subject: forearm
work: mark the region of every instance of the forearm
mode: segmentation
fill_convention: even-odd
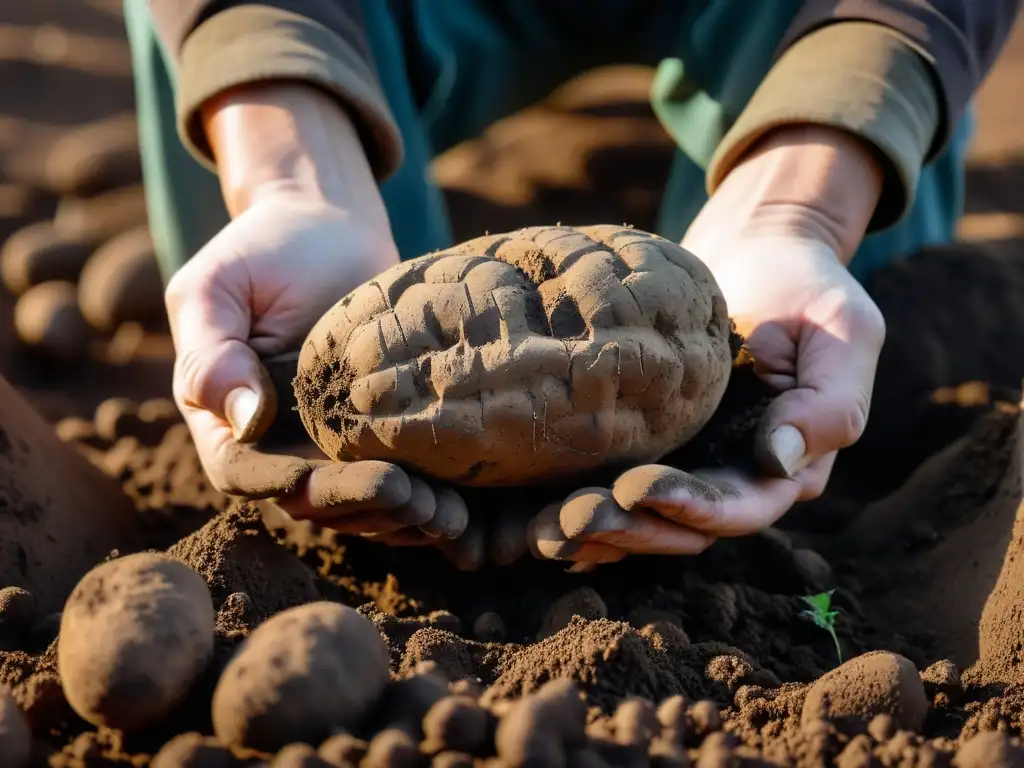
[[[137,0],[147,3],[157,32],[174,66],[179,132],[183,142],[200,162],[213,169],[212,151],[203,122],[206,103],[236,89],[283,81],[301,82],[324,93],[348,114],[378,182],[391,174],[402,163],[402,140],[378,80],[362,18],[359,0],[268,0],[264,3],[235,0]]]
[[[370,223],[386,224],[386,216],[373,173],[353,122],[337,102],[319,90],[300,83],[281,82],[249,85],[231,89],[206,102],[201,109],[203,128],[213,154],[228,210],[233,217],[245,210],[261,195],[273,192],[289,192],[328,203],[342,210],[355,211]]]
[[[844,264],[848,264],[865,234],[881,195],[883,182],[883,166],[874,147],[858,137],[837,129],[815,125],[791,125],[776,129],[765,136],[723,180],[715,193],[718,202],[727,201],[727,207],[745,230],[765,235],[804,235],[826,242]]]

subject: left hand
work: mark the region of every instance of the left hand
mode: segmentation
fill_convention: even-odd
[[[781,392],[758,425],[758,453],[769,477],[749,477],[731,468],[687,473],[653,465],[629,471],[596,504],[617,506],[621,515],[603,512],[605,520],[620,519],[618,528],[604,524],[601,532],[569,529],[565,504],[545,510],[532,525],[532,546],[537,556],[588,563],[611,562],[631,553],[695,554],[719,537],[747,535],[773,525],[795,502],[818,497],[826,485],[838,450],[854,443],[864,432],[885,325],[879,309],[845,268],[865,231],[881,189],[881,171],[869,149],[856,138],[825,127],[780,128],[758,152],[728,175],[689,229],[681,244],[709,265],[728,303],[729,311],[756,362],[755,371]],[[642,488],[629,473],[645,473],[651,480],[645,491],[621,492],[623,485]]]

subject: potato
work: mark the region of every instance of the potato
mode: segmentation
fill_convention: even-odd
[[[55,229],[65,236],[94,246],[98,246],[128,230],[147,222],[146,200],[143,185],[135,184],[114,189],[89,198],[67,197],[60,199],[53,221]]]
[[[68,132],[54,143],[45,162],[44,175],[47,186],[56,194],[87,196],[139,182],[142,177],[137,125],[134,113],[126,112],[85,125]]]
[[[153,249],[153,243],[146,225],[141,225],[121,234],[98,249],[85,265],[80,278],[78,291],[80,308],[87,322],[96,329],[107,333],[112,332],[122,323],[137,322],[146,327],[154,327],[162,324],[166,317],[163,300],[163,282]]]
[[[344,296],[311,330],[301,350],[295,388],[299,413],[310,436],[328,456],[341,460],[380,459],[450,483],[475,486],[513,486],[575,477],[607,465],[652,462],[690,440],[711,417],[723,396],[731,370],[730,327],[724,297],[704,263],[678,245],[653,235],[619,226],[574,227],[537,227],[483,238],[397,265]]]
[[[8,289],[16,295],[20,295],[33,286],[51,280],[76,281],[93,250],[89,244],[58,231],[50,221],[40,221],[18,230],[7,239],[0,250],[0,278]]]
[[[875,651],[853,658],[819,678],[808,691],[801,715],[802,723],[820,719],[832,720],[841,726],[848,720],[867,722],[878,714],[891,715],[899,728],[915,731],[922,727],[929,711],[929,705],[920,676],[912,662],[902,656],[884,651]]]
[[[75,587],[64,608],[58,642],[58,663],[64,694],[74,710],[89,723],[130,731],[158,723],[182,701],[206,667],[213,653],[215,613],[209,590],[202,577],[186,565],[163,554],[145,552],[113,560],[94,568]]]
[[[20,340],[39,354],[57,361],[66,362],[81,360],[88,355],[90,342],[93,332],[85,322],[78,308],[76,287],[73,283],[62,281],[50,281],[33,287],[19,298],[14,308],[14,325]]]
[[[332,602],[320,601],[284,610],[258,627],[239,649],[222,674],[213,696],[212,711],[214,731],[223,744],[272,752],[292,742],[319,744],[339,728],[347,728],[359,722],[377,702],[389,680],[389,653],[375,626],[355,610]]]

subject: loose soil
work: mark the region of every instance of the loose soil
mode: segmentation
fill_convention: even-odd
[[[32,748],[31,765],[80,766],[392,765],[743,766],[1024,766],[1024,507],[1021,503],[1024,421],[1021,412],[1024,270],[1019,241],[935,249],[879,273],[868,286],[889,323],[871,423],[862,443],[843,454],[824,498],[796,507],[776,530],[716,545],[697,558],[635,558],[582,575],[532,559],[467,575],[430,549],[393,549],[289,521],[266,504],[241,504],[217,494],[204,477],[186,429],[166,399],[169,368],[165,335],[136,338],[126,359],[66,364],[33,360],[13,345],[10,295],[2,295],[0,370],[56,427],[57,436],[25,404],[0,390],[0,547],[22,547],[32,558],[0,554],[0,766]],[[556,220],[629,222],[649,230],[671,149],[644,109],[637,78],[619,73],[588,81],[451,154],[439,165],[460,238]],[[0,68],[27,86],[0,94],[13,118],[0,120],[5,211],[1,234],[55,215],[59,198],[30,179],[46,162],[32,137],[130,107],[113,1],[44,2],[37,7],[91,33],[65,41],[67,99],[55,99],[42,65],[10,55]],[[733,377],[721,407],[694,444],[667,460],[681,467],[753,461],[751,434],[768,394],[742,367]],[[188,586],[188,601],[162,590],[157,612],[139,610],[153,584],[98,577],[141,569],[140,556],[167,568],[165,555],[188,568],[162,578]],[[803,596],[831,589],[844,665],[839,664],[831,637],[804,617]],[[118,618],[119,634],[86,628],[96,600],[121,600],[138,611]],[[128,661],[161,684],[158,696],[122,683]],[[68,685],[94,693],[88,721],[69,704]],[[88,591],[62,607],[88,566],[101,565]],[[971,199],[1019,215],[1008,199],[981,194]],[[344,700],[329,696],[312,670],[327,670]],[[109,669],[84,675],[74,659],[104,659]],[[31,3],[15,10],[17,23],[33,24]],[[186,672],[162,678],[164,658]],[[469,513],[487,514],[485,488]],[[53,520],[33,527],[44,506]],[[60,658],[61,643],[79,652]]]

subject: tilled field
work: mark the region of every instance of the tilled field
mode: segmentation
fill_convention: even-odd
[[[462,573],[431,549],[392,549],[286,521],[271,509],[222,498],[205,480],[186,430],[169,400],[169,351],[159,312],[159,286],[146,227],[115,3],[94,2],[62,18],[82,33],[5,34],[0,71],[19,73],[20,91],[1,93],[0,264],[0,374],[0,436],[0,664],[0,765],[72,766],[498,766],[956,766],[966,768],[1024,765],[1024,559],[1022,368],[1024,344],[1024,254],[1002,217],[999,243],[936,249],[880,273],[869,286],[890,328],[868,435],[842,458],[825,498],[796,507],[777,531],[717,544],[698,558],[635,558],[582,575],[526,557],[509,567]],[[649,229],[671,149],[642,107],[643,79],[621,72],[590,78],[439,162],[460,238],[556,220],[630,221]],[[740,369],[715,420],[677,463],[744,459],[763,394]],[[1007,157],[1004,169],[974,176],[973,213],[1020,214],[1019,204],[998,194],[1019,166]],[[838,643],[806,617],[806,597],[832,590]],[[494,506],[481,494],[471,497],[470,514],[483,519]],[[990,166],[999,139],[982,133]],[[106,96],[87,100],[82,83],[94,83]]]

